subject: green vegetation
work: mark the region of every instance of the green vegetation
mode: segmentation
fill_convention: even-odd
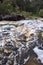
[[[42,17],[43,17],[43,10],[42,8],[39,12],[39,16]]]
[[[15,13],[19,13],[25,15],[27,17],[31,16],[29,17],[34,16],[36,17],[39,16],[43,17],[43,0],[0,0],[0,14],[6,14]]]

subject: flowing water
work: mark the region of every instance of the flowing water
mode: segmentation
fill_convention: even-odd
[[[30,60],[28,56],[27,60],[25,59],[25,61],[28,61],[25,65],[43,65],[43,46],[41,46],[41,43],[40,43],[40,46],[38,45],[37,44],[39,44],[38,40],[36,40],[36,38],[34,38],[36,40],[37,43],[36,46],[32,48],[31,56],[30,56]],[[37,20],[22,20],[18,22],[24,23],[24,25],[31,27],[29,29],[31,32],[35,33],[35,32],[43,31],[43,21],[37,19]],[[0,26],[0,37],[2,37],[2,38],[0,38],[0,47],[5,45],[5,40],[4,40],[5,39],[4,36],[2,36],[2,34],[6,34],[6,33],[9,33],[10,34],[10,36],[8,36],[8,39],[6,39],[7,41],[10,40],[11,36],[13,36],[13,34],[19,34],[19,32],[17,31],[15,32],[11,30],[11,28],[15,28],[15,26],[14,25],[9,25],[9,24],[7,25]],[[37,57],[34,57],[34,54],[36,54],[37,55]],[[20,50],[21,50],[22,46],[21,46]],[[42,49],[38,47],[42,47]],[[35,53],[33,54],[33,52]],[[1,41],[1,40],[3,40]],[[35,43],[33,42],[33,43]],[[31,50],[30,50],[31,51]],[[21,54],[21,53],[20,53]],[[28,59],[29,59],[29,60]],[[36,61],[35,61],[36,60]]]

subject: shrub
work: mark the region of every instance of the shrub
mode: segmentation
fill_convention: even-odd
[[[10,0],[4,0],[3,3],[0,3],[0,13],[4,14],[8,14],[12,12],[13,12],[13,6],[11,4]]]
[[[43,9],[40,9],[39,14],[40,17],[43,17]]]

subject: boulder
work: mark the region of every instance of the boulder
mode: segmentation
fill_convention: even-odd
[[[4,20],[9,21],[13,21],[24,20],[25,18],[23,15],[19,14],[10,14],[6,15],[0,15],[0,21]]]
[[[0,15],[0,21],[2,21],[2,15]]]
[[[17,20],[16,16],[9,15],[5,15],[2,19],[2,20],[11,21],[16,21]]]

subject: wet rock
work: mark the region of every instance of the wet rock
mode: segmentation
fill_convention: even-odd
[[[2,21],[2,15],[0,15],[0,21]]]
[[[5,15],[2,19],[8,21],[16,21],[16,19],[17,21],[16,16],[9,15]]]
[[[6,15],[2,16],[4,15],[0,15],[0,21],[4,20],[9,21],[13,21],[24,20],[26,18],[22,15],[18,14],[10,14]]]
[[[2,60],[2,65],[5,65],[8,59],[5,55]]]
[[[13,59],[9,59],[6,64],[7,65],[13,65],[13,61],[15,61]]]
[[[5,49],[4,52],[7,56],[8,55],[11,53],[11,50],[7,49]]]

